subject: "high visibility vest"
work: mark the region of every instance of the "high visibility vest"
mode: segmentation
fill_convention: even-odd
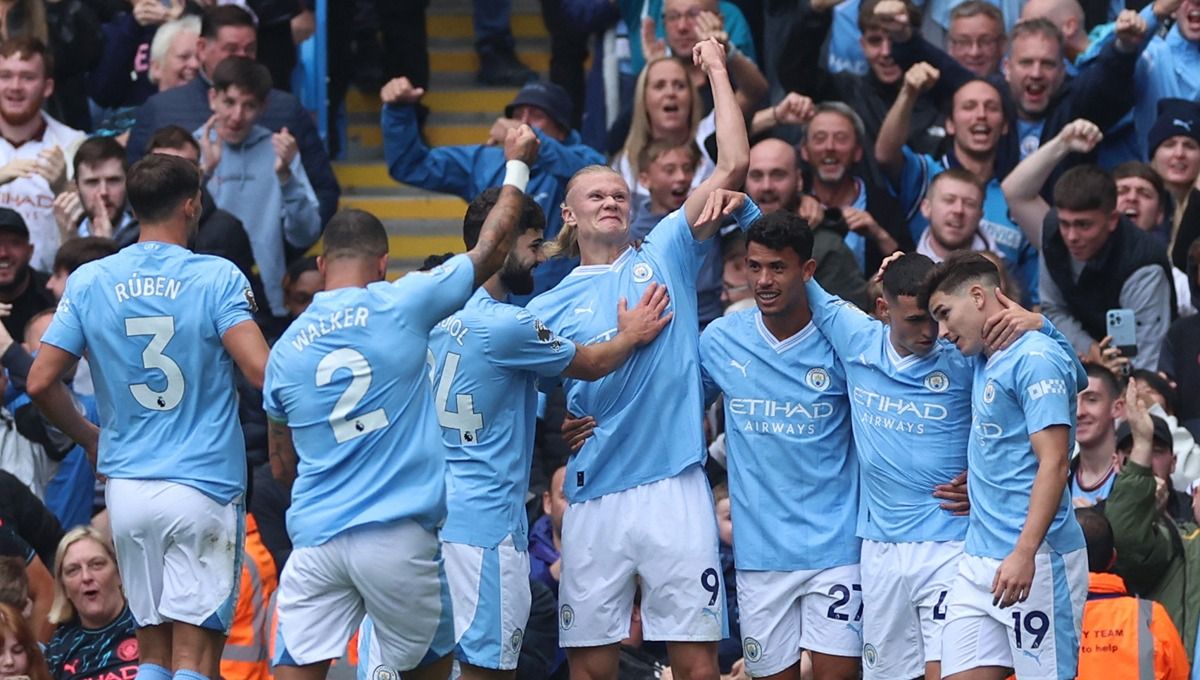
[[[1089,578],[1089,594],[1084,610],[1077,680],[1188,680],[1189,670],[1186,653],[1177,630],[1161,604],[1128,595],[1123,580],[1114,574],[1090,573]]]
[[[275,592],[278,584],[275,564],[271,555],[262,542],[254,517],[246,514],[246,534],[238,600],[233,621],[220,662],[220,671],[224,680],[271,680],[270,657],[269,653]]]

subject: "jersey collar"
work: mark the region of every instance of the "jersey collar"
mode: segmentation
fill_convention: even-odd
[[[631,257],[636,248],[628,247],[610,264],[584,265],[576,266],[568,275],[569,277],[580,276],[590,276],[600,274],[614,270],[619,270]]]
[[[816,326],[811,320],[806,326],[792,336],[783,340],[778,340],[766,327],[762,319],[761,311],[756,310],[754,315],[756,327],[760,335],[766,342],[768,346],[779,355],[800,344],[807,338],[816,332]]]

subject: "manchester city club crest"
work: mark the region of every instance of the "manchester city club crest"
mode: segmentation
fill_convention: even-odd
[[[513,632],[510,639],[510,647],[513,652],[519,652],[523,641],[523,630],[520,628],[516,628]]]
[[[649,265],[643,262],[639,262],[632,268],[632,278],[635,283],[644,283],[650,280],[653,275],[653,270]]]
[[[933,371],[925,377],[924,384],[926,388],[933,392],[940,393],[946,391],[949,386],[949,380],[945,373],[941,371]]]
[[[863,660],[866,667],[873,668],[876,664],[878,660],[878,653],[876,649],[873,645],[868,643],[864,645],[863,652]]]
[[[383,665],[379,665],[374,670],[372,674],[372,680],[399,680],[399,674],[393,668]]]
[[[830,383],[829,375],[825,369],[821,368],[813,368],[808,371],[805,377],[806,384],[813,389],[819,391],[823,391],[827,389]]]
[[[993,402],[995,398],[995,383],[989,380],[985,387],[983,394],[983,402],[989,404]]]
[[[567,630],[571,628],[574,622],[574,613],[572,607],[569,605],[565,604],[560,607],[560,628],[563,630]]]
[[[743,649],[746,660],[752,662],[756,662],[761,659],[763,650],[761,644],[755,639],[751,637],[746,637],[743,642]]]

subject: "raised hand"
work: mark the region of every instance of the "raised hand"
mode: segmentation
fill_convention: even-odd
[[[28,159],[16,158],[0,168],[0,185],[5,184],[19,178],[27,178],[32,176],[37,173],[39,159]]]
[[[798,215],[814,228],[825,219],[826,209],[822,202],[809,194],[801,194],[799,201],[799,205],[797,211]]]
[[[730,48],[729,37],[724,27],[724,20],[719,14],[708,11],[701,11],[697,17],[695,30],[698,40],[715,39],[728,52]]]
[[[292,174],[290,168],[291,164],[298,154],[298,144],[293,136],[285,126],[279,132],[272,135],[272,143],[274,147],[276,158],[274,170],[281,183],[284,183],[291,179]]]
[[[885,31],[897,42],[906,42],[911,38],[913,30],[907,8],[901,0],[884,0],[876,5],[874,12],[877,19],[879,19]]]
[[[46,179],[53,191],[57,194],[65,188],[67,177],[66,159],[60,147],[52,146],[39,152],[35,173]]]
[[[184,2],[180,0],[171,0],[169,7],[164,5],[160,0],[135,0],[132,10],[133,17],[140,26],[156,26],[178,18],[184,12]]]
[[[984,323],[982,331],[983,341],[994,351],[1005,349],[1027,332],[1036,331],[1042,327],[1044,322],[1041,315],[1024,309],[1016,302],[1007,297],[1001,289],[996,288],[994,292],[1003,310],[987,318]]]
[[[384,104],[414,104],[425,94],[424,88],[414,87],[407,77],[400,77],[389,80],[381,89],[380,98]]]
[[[653,282],[646,288],[638,305],[632,309],[628,309],[626,299],[620,298],[618,305],[618,332],[630,334],[634,338],[636,345],[641,346],[651,343],[669,323],[673,317],[673,313],[666,313],[670,303],[670,298],[666,287]]]
[[[114,230],[112,223],[102,197],[97,193],[87,207],[91,218],[90,229],[91,235],[106,238],[112,238]]]
[[[536,161],[540,145],[540,141],[530,126],[521,123],[519,126],[512,128],[507,131],[504,144],[506,160],[521,160],[531,167]]]
[[[1081,118],[1068,123],[1055,138],[1065,144],[1070,152],[1079,153],[1089,153],[1103,139],[1103,135],[1098,126],[1090,121]]]
[[[641,41],[642,51],[646,62],[647,62],[667,55],[667,48],[664,41],[656,37],[656,23],[651,17],[647,16],[642,19],[641,28]]]
[[[215,130],[217,123],[217,117],[214,113],[203,126],[200,140],[202,168],[206,176],[211,176],[215,171],[220,161],[221,156],[222,142]]]
[[[1148,28],[1145,19],[1141,17],[1139,13],[1133,10],[1125,9],[1120,12],[1116,20],[1114,30],[1118,48],[1125,52],[1131,52],[1140,46],[1147,33]]]
[[[721,220],[731,215],[743,206],[747,197],[745,193],[724,189],[715,189],[710,194],[700,214],[697,218],[693,228],[697,228],[715,221]]]
[[[714,37],[698,42],[693,46],[693,63],[701,67],[706,74],[715,68],[723,69],[726,62],[726,54],[725,49]]]
[[[879,268],[872,278],[872,282],[880,283],[888,267],[905,254],[903,251],[897,251],[883,259]]]
[[[803,125],[810,121],[815,114],[815,106],[811,98],[795,92],[789,92],[773,109],[776,124],[791,125]]]
[[[520,121],[505,117],[499,117],[493,124],[489,132],[489,137],[485,144],[491,146],[504,144],[509,130],[513,129],[521,125]]]
[[[908,69],[905,74],[903,87],[911,94],[921,94],[930,90],[936,83],[940,76],[940,71],[926,62],[918,62]]]
[[[60,236],[60,242],[65,241],[69,238],[77,235],[77,229],[85,214],[84,207],[78,191],[66,191],[56,196],[53,202],[53,213]]]

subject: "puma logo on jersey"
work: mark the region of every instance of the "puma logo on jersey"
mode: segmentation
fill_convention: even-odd
[[[588,307],[577,307],[573,310],[575,314],[590,314],[594,313],[593,304],[589,303]]]
[[[747,359],[743,364],[739,364],[736,360],[731,359],[729,363],[731,367],[738,369],[745,379],[747,376],[747,369],[749,365],[752,361],[752,359]]]

